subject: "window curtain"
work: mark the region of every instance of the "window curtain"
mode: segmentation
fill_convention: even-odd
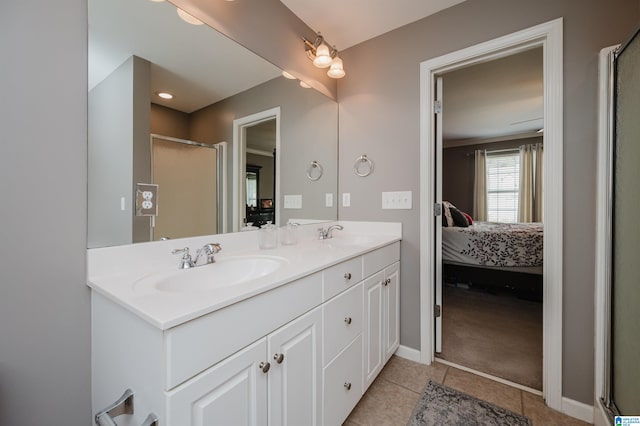
[[[519,222],[543,222],[543,190],[542,186],[543,170],[543,144],[533,144],[523,145],[519,147],[520,155],[520,184],[519,207]]]
[[[487,221],[487,201],[486,178],[486,150],[475,150],[475,166],[474,189],[473,216],[474,220],[479,221]]]

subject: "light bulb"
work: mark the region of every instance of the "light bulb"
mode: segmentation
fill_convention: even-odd
[[[329,71],[327,73],[328,76],[332,78],[341,78],[345,76],[346,74],[343,68],[343,62],[340,57],[336,56],[331,64]]]
[[[299,83],[301,87],[306,88],[311,88],[311,86],[305,82],[304,81],[300,81],[300,83]]]
[[[296,77],[295,77],[286,71],[282,71],[282,74],[285,78],[290,79],[296,79]]]
[[[331,64],[332,60],[328,46],[325,44],[321,44],[316,50],[316,56],[312,63],[319,68],[326,68]]]

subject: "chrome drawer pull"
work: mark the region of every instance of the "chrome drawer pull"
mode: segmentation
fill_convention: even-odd
[[[349,325],[350,324],[352,323],[352,318],[350,317],[345,317],[344,320],[345,323]]]
[[[350,382],[346,382],[345,381],[344,386],[347,390],[350,390],[352,386]]]
[[[283,362],[284,358],[284,354],[279,354],[275,353],[273,359],[279,364],[281,364]]]
[[[270,367],[270,363],[268,362],[261,362],[258,367],[260,368],[263,373],[267,373],[269,371]]]
[[[351,273],[346,273],[345,272],[344,277],[346,280],[350,280],[352,277]]]

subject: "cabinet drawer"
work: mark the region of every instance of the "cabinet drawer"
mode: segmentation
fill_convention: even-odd
[[[323,409],[324,419],[324,424],[329,425],[338,425],[342,424],[362,396],[362,336],[358,336],[347,348],[324,369]]]
[[[364,255],[363,256],[363,277],[367,277],[400,260],[400,242],[396,242],[389,245],[378,249]]]
[[[358,284],[347,291],[334,298],[323,306],[323,328],[324,332],[323,353],[323,365],[327,364],[341,351],[362,332],[363,301],[362,284]]]
[[[362,257],[358,257],[333,266],[323,271],[323,300],[325,301],[336,295],[362,280]]]

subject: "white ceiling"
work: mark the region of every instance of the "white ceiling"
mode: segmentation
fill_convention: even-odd
[[[94,87],[133,54],[152,62],[150,91],[153,102],[189,113],[279,76],[281,72],[278,68],[231,40],[205,25],[196,26],[188,24],[178,17],[175,7],[167,2],[154,2],[146,0],[89,0],[89,90]],[[159,91],[168,91],[176,94],[176,98],[171,101],[164,101],[154,94]]]
[[[288,8],[315,31],[320,31],[329,43],[336,46],[337,50],[342,50],[412,22],[416,21],[462,2],[466,0],[321,0],[281,0]]]
[[[543,56],[542,47],[447,73],[443,77],[443,139],[450,141],[473,139],[492,138],[530,133],[534,133],[543,127]]]
[[[95,86],[133,54],[152,62],[150,95],[153,102],[189,113],[243,91],[280,75],[279,69],[206,25],[194,26],[186,23],[178,17],[174,6],[167,2],[154,2],[146,0],[89,0],[89,89]],[[542,127],[542,59],[540,49],[531,52],[445,74],[445,139],[485,138],[528,132]],[[396,0],[392,2],[377,0],[280,0],[315,30],[322,32],[330,43],[344,49],[459,3],[464,0]],[[156,96],[157,91],[167,91],[177,93],[175,100],[165,102]]]

